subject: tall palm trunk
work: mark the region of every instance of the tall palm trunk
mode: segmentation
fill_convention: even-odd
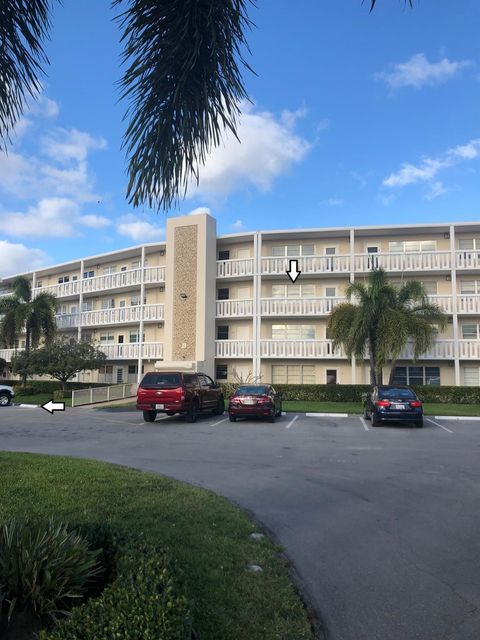
[[[394,384],[393,380],[394,378],[394,374],[397,362],[397,359],[391,361],[391,368],[389,378],[389,385],[393,385]]]
[[[375,386],[377,383],[376,354],[375,355],[374,336],[370,334],[368,343],[369,351],[370,373],[370,382],[372,386]]]
[[[25,353],[27,354],[30,352],[31,342],[30,328],[27,323],[26,328]],[[25,371],[22,374],[22,387],[25,387],[27,383],[27,375]]]

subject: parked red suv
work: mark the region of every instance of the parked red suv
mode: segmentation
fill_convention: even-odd
[[[144,375],[137,392],[137,403],[136,408],[143,411],[143,417],[146,422],[153,422],[158,413],[165,413],[170,416],[177,414],[183,414],[188,422],[195,422],[199,413],[210,410],[217,415],[222,415],[224,411],[224,397],[220,386],[208,376],[202,373],[162,372],[151,372]]]

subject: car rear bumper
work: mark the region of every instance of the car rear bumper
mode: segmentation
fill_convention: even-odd
[[[383,421],[409,422],[420,421],[423,419],[423,412],[375,412],[376,417],[380,420]]]
[[[155,411],[158,413],[168,413],[172,412],[179,413],[185,413],[188,411],[189,405],[179,402],[152,403],[150,402],[137,402],[136,407],[137,410],[148,411]]]
[[[264,405],[258,406],[230,406],[228,410],[229,415],[236,417],[247,416],[253,416],[262,417],[269,416],[273,408],[273,405]]]

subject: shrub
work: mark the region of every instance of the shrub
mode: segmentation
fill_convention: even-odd
[[[37,522],[30,519],[18,520],[14,518],[0,526],[0,608],[3,604],[8,608],[7,616],[9,621],[15,609],[25,610],[30,609],[39,617],[47,615],[53,619],[70,608],[85,593],[93,579],[101,573],[101,569],[97,562],[98,551],[92,551],[84,538],[74,531],[69,531],[64,523],[56,524],[51,520],[47,523]]]
[[[178,584],[174,578],[175,570],[164,549],[150,545],[140,537],[114,535],[107,527],[97,526],[87,537],[101,545],[107,573],[112,581],[108,584],[97,598],[91,598],[83,605],[74,609],[70,617],[57,623],[53,630],[40,632],[39,640],[107,640],[117,638],[128,640],[189,640],[193,637],[190,611],[187,599],[179,593]]]
[[[274,386],[277,392],[281,392],[284,401],[336,402],[362,402],[364,395],[370,393],[371,385],[310,385],[276,384]],[[426,386],[412,386],[420,398],[427,402],[466,404],[480,404],[480,387],[474,387],[438,386],[428,385]],[[225,398],[230,398],[239,385],[232,383],[221,383],[222,388]]]
[[[56,401],[62,401],[65,397],[69,397],[67,395],[67,393],[60,389],[58,389],[53,392],[53,400]]]

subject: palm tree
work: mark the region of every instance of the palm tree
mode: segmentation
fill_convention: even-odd
[[[53,295],[43,292],[33,298],[31,286],[28,280],[22,276],[15,279],[13,286],[13,295],[6,297],[0,298],[0,313],[3,317],[0,322],[0,341],[8,348],[13,348],[20,334],[25,330],[25,350],[28,354],[30,349],[37,347],[42,337],[47,344],[51,342],[56,332],[55,312],[57,307],[57,299]],[[26,381],[26,376],[22,376],[22,383],[25,387]]]
[[[349,301],[338,305],[330,314],[327,326],[327,333],[332,337],[334,347],[342,346],[348,355],[362,360],[367,352],[370,365],[370,381],[372,385],[383,383],[382,368],[391,360],[390,384],[392,383],[397,360],[409,340],[413,340],[413,351],[415,360],[431,347],[437,334],[437,329],[443,329],[447,322],[447,316],[438,305],[430,303],[423,285],[416,281],[408,281],[398,289],[389,282],[385,271],[381,268],[372,271],[369,275],[367,285],[359,282],[350,283],[346,291],[346,296]],[[356,303],[350,302],[355,297]]]
[[[198,171],[212,147],[218,146],[226,129],[236,134],[240,100],[248,99],[240,69],[252,70],[241,51],[249,51],[245,32],[252,26],[246,7],[255,6],[255,0],[169,0],[112,0],[113,7],[128,6],[116,17],[121,29],[121,40],[124,45],[122,60],[128,65],[120,83],[122,97],[128,104],[126,117],[129,122],[124,137],[124,147],[127,153],[129,179],[126,198],[136,207],[145,203],[166,210],[177,201],[192,177],[198,178]],[[0,145],[7,146],[13,129],[24,111],[26,96],[36,98],[40,92],[44,65],[49,63],[42,43],[49,37],[54,0],[0,0]],[[378,0],[368,0],[371,11]]]

